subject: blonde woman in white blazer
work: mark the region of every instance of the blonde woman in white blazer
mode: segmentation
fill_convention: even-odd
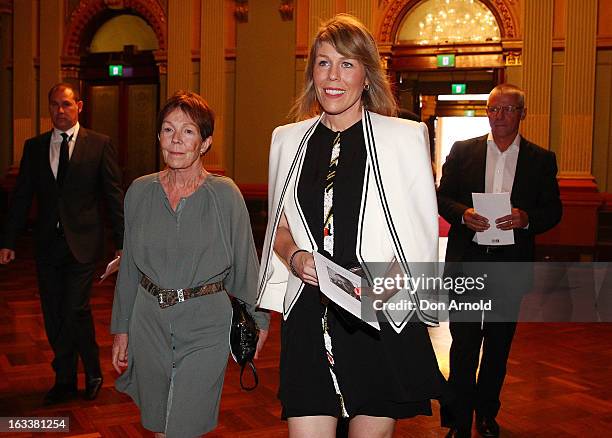
[[[392,437],[396,419],[431,414],[430,399],[440,397],[444,387],[425,324],[435,324],[435,315],[419,311],[397,322],[379,316],[380,333],[321,296],[312,252],[318,252],[347,268],[367,269],[365,263],[397,261],[405,273],[413,262],[437,262],[437,208],[430,162],[427,129],[424,124],[393,118],[397,110],[373,37],[363,25],[352,16],[341,14],[324,24],[317,34],[308,59],[304,91],[294,107],[294,114],[299,122],[277,128],[272,135],[269,175],[269,217],[259,278],[259,306],[282,312],[280,380],[279,398],[283,408],[282,417],[288,420],[290,437],[335,437],[338,418],[349,418],[349,437]]]

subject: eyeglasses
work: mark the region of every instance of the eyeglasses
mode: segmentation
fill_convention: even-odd
[[[513,113],[522,111],[524,107],[520,106],[515,106],[509,105],[507,106],[491,106],[487,107],[486,111],[491,114],[497,114],[501,112],[502,110],[506,113],[513,114]]]

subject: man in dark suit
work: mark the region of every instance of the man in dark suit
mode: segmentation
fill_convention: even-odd
[[[444,165],[438,193],[439,214],[451,224],[445,262],[486,262],[481,266],[490,266],[497,274],[495,285],[488,284],[490,294],[501,296],[510,293],[515,297],[505,296],[503,306],[512,308],[510,314],[518,315],[522,288],[526,287],[528,274],[516,282],[517,274],[490,262],[528,262],[534,259],[535,235],[551,229],[561,220],[562,208],[556,176],[557,170],[555,154],[531,143],[519,135],[519,125],[526,115],[523,91],[509,83],[494,87],[488,98],[487,113],[491,130],[488,135],[455,143]],[[449,383],[457,398],[452,408],[443,406],[443,424],[452,427],[447,437],[471,437],[473,411],[476,411],[476,427],[481,436],[499,437],[499,426],[495,419],[500,407],[499,398],[506,372],[506,365],[517,321],[489,322],[485,314],[483,321],[459,322],[461,314],[451,314],[450,328],[452,337]],[[473,209],[472,193],[493,193],[510,192],[511,213],[491,222]],[[477,244],[475,235],[493,226],[505,230],[512,230],[515,244],[506,246],[487,246]],[[476,376],[482,344],[482,357],[477,381]]]
[[[105,198],[112,225],[115,244],[119,252],[122,247],[123,231],[123,195],[116,151],[108,137],[86,129],[79,125],[78,118],[83,106],[76,89],[71,84],[61,83],[52,87],[48,95],[53,130],[26,141],[4,232],[4,240],[0,244],[0,263],[7,264],[15,258],[15,242],[20,231],[24,227],[33,198],[37,199],[37,214],[35,230],[35,254],[41,304],[47,337],[54,353],[53,367],[56,375],[55,384],[46,395],[44,401],[49,404],[67,400],[76,395],[78,355],[82,359],[86,376],[85,397],[92,400],[96,397],[102,385],[98,346],[95,339],[94,324],[89,302],[95,266],[103,252],[104,226],[99,204],[100,198]]]

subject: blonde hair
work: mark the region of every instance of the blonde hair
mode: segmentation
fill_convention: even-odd
[[[304,87],[301,94],[297,99],[290,113],[290,117],[298,121],[303,120],[318,114],[323,111],[317,99],[313,77],[314,67],[317,52],[322,43],[326,42],[333,46],[335,50],[343,56],[358,60],[364,67],[369,90],[363,90],[361,101],[366,109],[379,114],[395,117],[399,108],[391,91],[390,84],[382,67],[379,53],[374,38],[367,28],[357,19],[353,16],[348,14],[338,14],[321,26],[314,40],[309,53],[305,74]]]

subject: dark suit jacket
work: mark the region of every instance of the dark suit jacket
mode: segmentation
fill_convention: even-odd
[[[529,215],[529,229],[514,229],[515,244],[506,251],[512,261],[533,261],[535,235],[551,229],[560,221],[562,214],[562,206],[559,195],[559,186],[556,178],[557,167],[555,154],[521,138],[515,176],[512,189],[511,200],[512,206],[523,210]],[[455,143],[443,167],[443,171],[438,193],[438,207],[440,215],[451,224],[448,239],[446,258],[449,262],[462,260],[463,255],[473,238],[474,232],[461,223],[465,209],[473,207],[472,192],[485,192],[487,135]]]
[[[26,141],[19,173],[9,209],[4,235],[4,241],[0,247],[14,248],[18,233],[24,228],[30,206],[35,196],[37,200],[37,215],[35,228],[36,256],[43,256],[49,252],[50,246],[57,234],[56,226],[60,217],[67,242],[75,258],[82,263],[89,263],[95,261],[102,255],[104,238],[102,217],[99,202],[100,198],[105,198],[113,229],[113,236],[116,248],[121,249],[123,238],[123,194],[116,150],[108,137],[86,129],[81,126],[78,135],[69,164],[63,187],[59,189],[52,171],[49,158],[51,131],[45,133]]]

